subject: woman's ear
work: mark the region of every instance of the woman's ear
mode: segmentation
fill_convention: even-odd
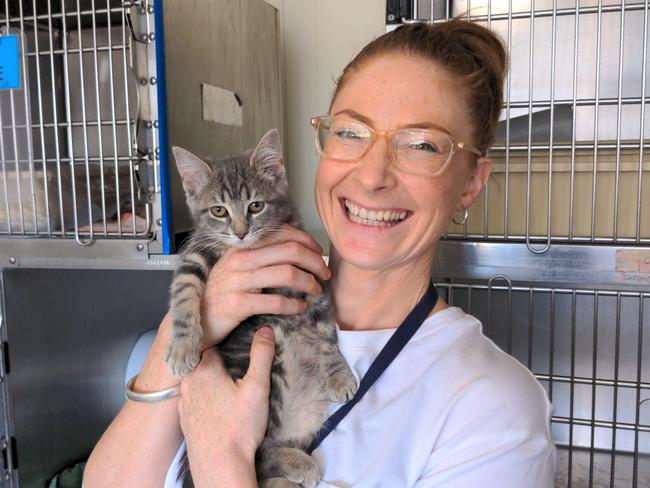
[[[478,197],[480,194],[488,179],[490,174],[492,162],[488,157],[481,157],[476,162],[471,172],[465,181],[465,185],[459,201],[462,208],[457,210],[461,210],[469,208]]]

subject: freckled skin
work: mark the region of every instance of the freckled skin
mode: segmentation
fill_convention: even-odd
[[[462,151],[458,152],[443,175],[436,177],[407,174],[390,164],[386,138],[379,138],[363,160],[357,163],[342,163],[321,157],[316,179],[315,196],[320,216],[335,249],[345,261],[363,268],[384,269],[400,266],[415,261],[430,262],[435,243],[443,234],[466,189],[464,181],[475,157]],[[457,79],[444,68],[427,60],[395,54],[381,56],[369,61],[350,78],[333,103],[330,114],[335,116],[340,110],[350,109],[371,119],[373,129],[391,130],[422,122],[431,122],[446,129],[459,141],[471,141],[472,133],[467,107]],[[349,225],[341,209],[339,198],[349,198],[362,205],[374,208],[405,208],[413,213],[407,220],[387,231],[375,228],[363,229]]]
[[[490,160],[461,150],[456,151],[443,172],[434,177],[407,173],[393,165],[387,137],[379,136],[360,161],[343,163],[321,156],[315,182],[315,198],[319,214],[331,243],[329,264],[333,276],[331,281],[339,328],[366,330],[398,326],[427,285],[437,242],[445,232],[454,212],[468,208],[477,198],[489,175]],[[358,114],[351,117],[378,131],[389,131],[411,127],[417,124],[429,124],[445,130],[455,141],[474,145],[472,119],[462,83],[444,66],[425,58],[403,53],[387,53],[368,59],[352,71],[332,102],[329,115],[334,116],[342,112]],[[349,199],[357,205],[372,209],[402,209],[408,212],[406,219],[390,227],[375,227],[353,222],[348,216],[342,203]],[[357,303],[364,303],[361,311]],[[439,307],[446,306],[441,299]]]

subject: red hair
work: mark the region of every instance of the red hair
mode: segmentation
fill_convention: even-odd
[[[332,103],[339,92],[354,73],[362,68],[365,63],[382,54],[397,53],[419,56],[445,66],[450,72],[459,77],[462,84],[467,88],[468,100],[474,126],[474,145],[484,153],[493,142],[503,101],[503,85],[507,67],[507,55],[502,40],[491,31],[475,23],[455,18],[443,23],[429,24],[420,22],[402,25],[393,31],[379,37],[364,47],[350,63],[346,66],[338,80]]]

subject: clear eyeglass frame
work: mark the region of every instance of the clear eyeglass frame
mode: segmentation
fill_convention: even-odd
[[[455,141],[451,135],[442,129],[414,129],[380,130],[372,128],[356,120],[345,117],[334,117],[327,115],[312,117],[309,122],[314,127],[315,145],[320,155],[340,162],[358,162],[369,152],[379,137],[385,137],[389,143],[390,151],[390,161],[398,168],[406,173],[428,176],[437,176],[444,172],[457,150],[467,151],[479,157],[484,156],[477,148],[469,144]],[[443,137],[449,144],[449,149],[446,156],[446,160],[434,170],[430,170],[423,165],[407,165],[396,149],[395,141],[397,136],[414,132],[421,134],[428,133]],[[337,120],[345,120],[347,124],[353,124],[370,134],[370,140],[366,143],[364,151],[351,158],[338,158],[326,153],[322,147],[319,132],[325,126],[328,132],[333,120]]]

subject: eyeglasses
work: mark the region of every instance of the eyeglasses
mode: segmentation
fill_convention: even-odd
[[[319,153],[327,158],[343,162],[357,162],[365,156],[379,136],[383,135],[388,138],[393,162],[398,168],[408,173],[431,176],[437,176],[443,172],[457,149],[468,151],[480,157],[483,153],[469,144],[455,142],[446,132],[436,129],[403,129],[391,131],[384,131],[373,129],[359,122],[343,117],[318,116],[311,119],[311,124],[315,130],[315,142]]]

